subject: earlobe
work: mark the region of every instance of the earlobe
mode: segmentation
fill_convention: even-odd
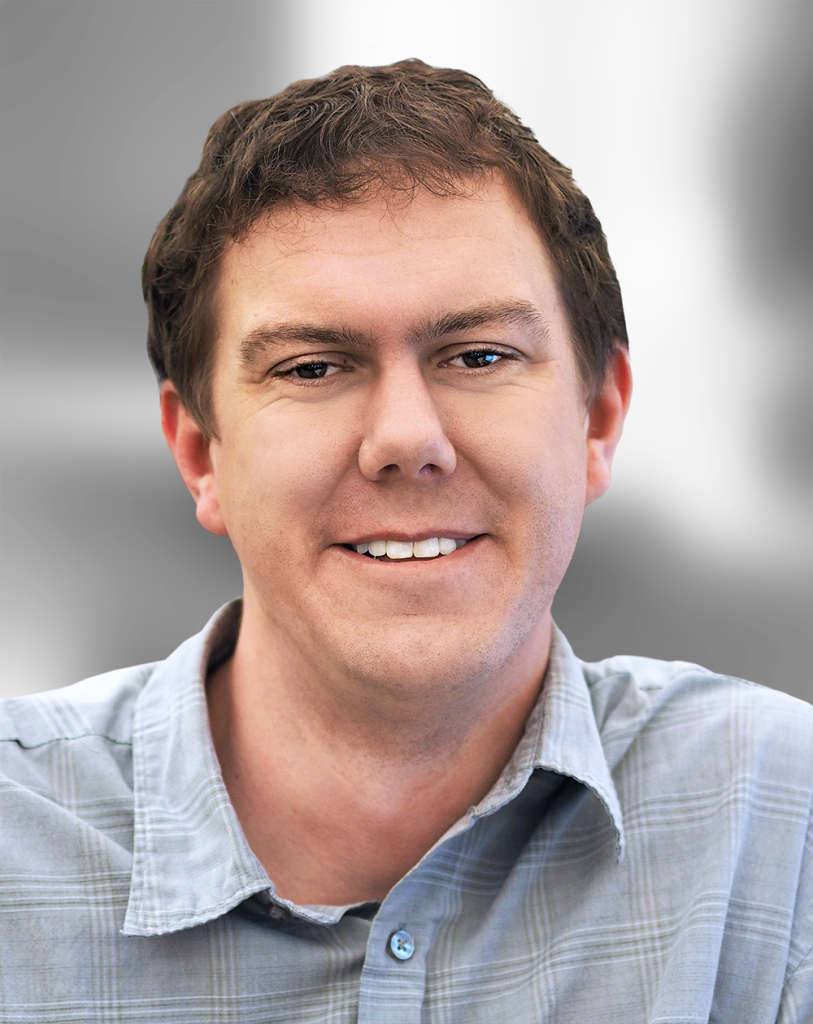
[[[632,380],[628,348],[617,341],[601,389],[592,403],[587,413],[587,470],[585,504],[589,504],[605,493],[609,486],[613,457],[622,433],[624,422],[631,398]]]
[[[198,422],[184,406],[176,389],[169,380],[162,384],[160,396],[162,430],[183,481],[196,503],[197,520],[211,533],[222,536],[228,535],[220,507],[211,452],[212,441],[206,438]]]

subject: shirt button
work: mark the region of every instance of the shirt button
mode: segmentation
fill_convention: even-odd
[[[414,940],[408,931],[402,929],[392,933],[389,939],[389,952],[397,959],[403,961],[410,959],[413,955],[415,950]]]

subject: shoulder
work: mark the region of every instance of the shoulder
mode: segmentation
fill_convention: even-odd
[[[750,681],[717,673],[698,665],[680,661],[669,662],[645,657],[617,656],[593,663],[581,663],[591,696],[599,727],[617,729],[629,725],[641,726],[655,719],[666,720],[718,717],[729,719],[731,715],[757,716],[760,723],[770,729],[779,722],[798,731],[803,739],[813,742],[813,706],[795,697]]]
[[[56,808],[70,809],[80,817],[84,817],[86,807],[110,799],[132,801],[132,746],[133,718],[137,699],[153,670],[153,664],[109,672],[57,690],[0,701],[0,791],[5,815],[12,815],[14,809],[22,822],[57,813]]]
[[[116,743],[130,743],[132,735],[132,721],[135,702],[155,666],[148,664],[105,673],[63,688],[31,695],[0,700],[0,743],[11,742],[23,748],[33,748],[57,741],[97,736]]]
[[[610,758],[617,763],[631,746],[651,746],[682,762],[693,757],[704,763],[716,760],[782,775],[808,787],[813,787],[813,705],[756,683],[721,674],[688,662],[669,662],[640,657],[622,656],[582,665],[603,741]]]
[[[136,703],[155,666],[146,665],[107,673],[58,690],[0,701],[0,815],[5,826],[0,831],[0,869],[7,892],[13,878],[14,891],[27,892],[26,900],[48,889],[43,879],[58,879],[58,885],[72,890],[73,880],[86,878],[88,858],[93,862],[95,879],[129,876],[133,826],[133,787],[132,726]]]
[[[647,868],[635,881],[658,878],[659,898],[669,903],[669,890],[694,902],[694,911],[712,918],[711,908],[721,899],[728,942],[736,930],[736,963],[727,955],[722,957],[720,978],[732,976],[750,959],[756,977],[770,958],[781,955],[787,978],[797,971],[793,984],[800,986],[813,935],[813,706],[784,693],[692,664],[633,657],[618,657],[582,665],[623,816],[630,870]]]
[[[24,906],[27,914],[48,905],[53,915],[69,907],[73,915],[86,913],[85,908],[101,901],[108,907],[123,905],[129,888],[133,840],[133,789],[132,724],[138,698],[154,667],[147,665],[107,673],[62,689],[0,701],[0,841],[0,905],[15,914]]]

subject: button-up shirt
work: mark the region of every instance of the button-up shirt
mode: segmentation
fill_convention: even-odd
[[[209,731],[205,693],[206,670],[229,655],[239,627],[240,603],[235,601],[164,662],[109,673],[58,691],[5,701],[0,716],[0,1002],[4,1023],[125,1021],[413,1024],[590,1024],[708,1022],[787,1024],[813,1021],[813,708],[787,695],[689,665],[626,656],[583,664],[556,630],[541,694],[514,754],[489,794],[461,818],[379,904],[303,907],[281,897],[247,842],[224,786]]]

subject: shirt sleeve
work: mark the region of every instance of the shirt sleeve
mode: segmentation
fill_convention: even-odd
[[[813,814],[809,824],[798,889],[793,932],[790,949],[789,973],[784,987],[776,1024],[813,1024]]]

